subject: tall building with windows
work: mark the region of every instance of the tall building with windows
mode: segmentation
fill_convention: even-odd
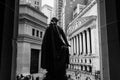
[[[62,27],[62,11],[63,7],[62,9],[64,3],[63,2],[65,1],[61,0],[54,0],[54,6],[55,14],[55,18],[56,16],[59,20],[58,24]]]
[[[75,80],[97,80],[101,78],[101,74],[102,68],[100,63],[101,61],[101,57],[100,48],[101,46],[99,45],[100,41],[99,43],[100,38],[99,33],[98,11],[97,8],[97,1],[95,0],[66,0],[65,11],[65,23],[68,39],[70,43],[71,46],[69,50],[70,50],[70,62],[69,67],[67,71],[67,75],[71,78]]]
[[[39,10],[41,10],[41,8],[42,0],[20,0],[20,4],[27,4],[34,7]]]
[[[49,24],[51,19],[53,16],[53,8],[50,6],[46,4],[42,6],[41,11],[42,12],[48,17],[47,24]]]
[[[17,69],[16,73],[19,74],[31,74],[35,77],[33,78],[39,78],[41,73],[41,47],[42,41],[44,34],[44,32],[47,27],[47,16],[46,16],[41,12],[34,7],[31,6],[26,4],[22,4],[22,2],[20,2],[19,7],[19,23],[18,30],[17,47]]]

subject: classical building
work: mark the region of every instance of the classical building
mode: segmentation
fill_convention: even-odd
[[[41,75],[40,76],[41,68],[41,45],[44,34],[44,32],[47,26],[47,16],[44,15],[44,14],[34,7],[33,7],[28,4],[24,4],[20,3],[19,8],[19,23],[18,30],[17,47],[17,69],[16,73],[19,74],[31,74],[35,77],[34,78],[38,77],[38,79]]]
[[[42,12],[48,17],[47,24],[49,24],[51,19],[53,16],[53,8],[50,6],[46,4],[42,6],[41,11]]]
[[[101,60],[100,57],[101,55],[99,47],[102,47],[99,44],[100,37],[99,36],[99,31],[98,18],[97,1],[95,0],[72,0],[69,2],[65,2],[67,3],[65,7],[65,22],[68,39],[70,43],[71,46],[69,50],[70,50],[70,62],[69,67],[67,71],[67,75],[75,80],[93,80],[100,79],[101,68],[100,61]]]

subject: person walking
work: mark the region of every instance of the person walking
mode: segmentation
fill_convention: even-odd
[[[68,67],[69,61],[69,49],[68,47],[70,46],[65,35],[65,34],[60,26],[57,25],[57,23],[59,20],[55,17],[54,16],[51,20],[51,21],[48,28],[46,29],[43,39],[41,50],[41,66],[42,68],[47,70],[46,77],[45,76],[44,80],[67,80],[66,73],[66,68]]]

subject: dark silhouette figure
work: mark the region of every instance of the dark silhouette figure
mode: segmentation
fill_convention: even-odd
[[[48,71],[45,78],[43,79],[46,80],[67,80],[66,73],[66,69],[69,62],[69,51],[68,46],[70,46],[62,29],[62,28],[57,25],[58,19],[54,17],[53,17],[50,24],[49,23],[49,27],[46,30],[43,40],[42,45],[42,51],[41,55],[42,53],[41,66],[42,68],[47,70]]]

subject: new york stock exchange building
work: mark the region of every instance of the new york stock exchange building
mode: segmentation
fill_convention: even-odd
[[[70,62],[69,67],[67,71],[67,73],[68,77],[73,79],[76,80],[96,80],[96,78],[99,78],[100,74],[100,54],[101,56],[99,49],[99,30],[98,17],[97,4],[96,0],[92,0],[87,6],[81,5],[79,4],[78,6],[82,7],[81,11],[80,11],[76,18],[71,22],[69,23],[67,31],[68,39],[70,43],[71,46],[69,50],[70,50]],[[73,12],[73,16],[77,14],[77,7],[75,11]],[[80,8],[78,9],[80,10]]]

